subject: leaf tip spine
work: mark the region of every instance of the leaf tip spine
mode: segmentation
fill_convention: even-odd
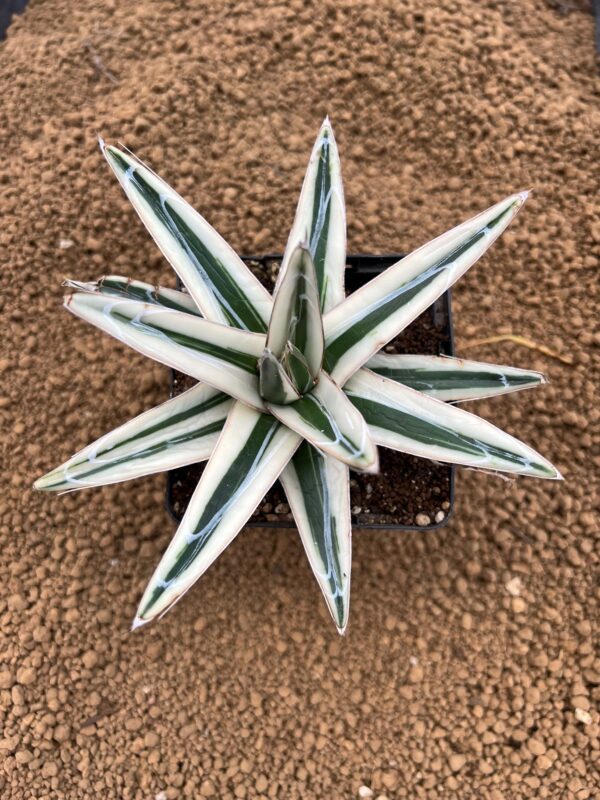
[[[149,623],[151,621],[147,619],[143,619],[141,616],[136,616],[133,621],[131,625],[130,632],[133,632],[139,628]]]

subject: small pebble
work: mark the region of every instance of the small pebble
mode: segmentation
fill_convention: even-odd
[[[512,597],[511,602],[511,607],[513,612],[519,614],[523,613],[527,610],[527,605],[526,601],[522,598],[517,596],[518,597]]]
[[[583,637],[587,637],[591,635],[592,631],[592,626],[589,620],[585,619],[576,624],[576,630],[579,635]]]
[[[15,757],[17,764],[26,764],[32,761],[34,757],[30,750],[26,749],[16,751]]]
[[[98,657],[95,651],[89,650],[82,656],[82,663],[86,669],[91,669],[97,665],[98,661]]]
[[[23,685],[27,686],[31,685],[35,682],[36,676],[36,672],[33,668],[29,667],[23,667],[17,670],[17,682]]]
[[[543,755],[546,751],[546,748],[543,742],[537,738],[533,737],[528,740],[527,745],[528,750],[534,755],[539,756]]]
[[[553,762],[551,758],[546,755],[541,755],[536,758],[536,766],[542,771],[546,771],[551,767]]]
[[[448,761],[450,768],[453,772],[458,772],[464,766],[466,762],[466,758],[464,754],[458,753],[452,753],[449,757]]]
[[[418,526],[423,527],[428,526],[431,522],[430,516],[422,512],[415,515],[415,522]]]
[[[14,681],[14,675],[10,670],[4,669],[0,671],[0,689],[8,689],[13,685]]]

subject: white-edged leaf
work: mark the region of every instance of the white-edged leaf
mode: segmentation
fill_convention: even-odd
[[[192,298],[188,293],[165,287],[155,285],[121,276],[109,275],[92,282],[80,282],[72,280],[64,281],[63,286],[76,290],[107,295],[159,305],[162,307],[203,317]]]
[[[176,271],[204,316],[208,319],[255,332],[266,332],[270,312],[271,300],[269,293],[252,274],[240,258],[214,228],[165,182],[130,152],[101,142],[101,149],[127,196],[160,249]]]
[[[315,272],[311,255],[304,244],[299,244],[292,252],[287,262],[282,265],[282,271],[277,286],[267,336],[267,348],[279,361],[283,358],[288,343],[303,355],[313,380],[318,376],[322,363],[324,346],[323,327],[319,303],[319,298]]]
[[[404,354],[385,354],[381,353],[372,357],[367,363],[367,368],[379,375],[395,381],[435,398],[446,401],[464,401],[484,398],[509,393],[547,383],[545,376],[541,372],[444,356],[436,356]]]
[[[326,311],[344,300],[344,277],[346,253],[346,228],[345,207],[339,154],[332,127],[327,117],[323,123],[316,140],[305,176],[293,224],[284,256],[283,265],[287,263],[298,241],[306,239],[313,259],[319,290],[321,310]]]
[[[428,243],[404,258],[349,296],[324,317],[326,347],[323,367],[340,386],[382,347],[399,333],[442,294],[477,261],[509,224],[525,201],[527,193],[520,193],[511,196]]]
[[[181,312],[165,309],[159,306],[98,294],[77,291],[65,298],[65,306],[77,316],[93,324],[147,356],[196,378],[258,409],[264,408],[258,389],[257,363],[266,343],[264,335],[242,331]]]
[[[349,478],[348,467],[336,459],[326,456],[304,440],[280,477],[312,570],[317,580],[338,631],[343,635],[348,621],[350,596],[351,556],[351,524]]]
[[[378,472],[378,455],[364,420],[361,415],[348,400],[343,393],[325,373],[321,372],[316,385],[310,392],[294,403],[287,405],[278,405],[267,403],[268,409],[283,423],[306,439],[317,448],[347,464],[357,470],[368,472]]]
[[[235,403],[176,533],[153,575],[143,596],[134,621],[134,627],[144,624],[169,609],[197,580],[235,537],[288,462],[300,442],[300,437],[280,424],[272,416],[258,412],[239,403]]]
[[[557,479],[561,477],[553,465],[534,450],[486,421],[462,409],[416,391],[366,370],[361,370],[347,382],[344,391],[368,423],[372,437],[377,444],[426,458],[447,462],[544,478]]]
[[[233,402],[229,397],[211,387],[199,384],[178,396],[132,419],[83,449],[63,464],[35,482],[35,489],[51,491],[67,491],[120,482],[206,460],[212,453]]]

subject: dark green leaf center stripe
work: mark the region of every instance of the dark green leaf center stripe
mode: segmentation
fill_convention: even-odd
[[[269,446],[280,426],[279,422],[270,415],[261,414],[253,429],[236,458],[225,472],[213,494],[205,505],[192,533],[187,538],[187,542],[177,556],[173,565],[159,585],[157,585],[146,605],[139,615],[143,617],[175,580],[190,567],[207,543],[231,507],[250,483],[255,474],[259,470]]]
[[[218,302],[230,325],[255,332],[266,333],[267,326],[247,297],[242,287],[238,285],[223,264],[210,250],[200,238],[186,223],[165,197],[161,196],[117,151],[110,149],[110,155],[125,173],[125,177],[132,183],[152,209],[155,215],[174,237],[185,252],[193,265]]]
[[[329,486],[325,472],[326,468],[324,456],[305,440],[300,446],[293,458],[293,464],[301,489],[301,494],[309,523],[313,541],[327,570],[326,576],[333,597],[340,627],[344,622],[343,572],[340,561],[336,515],[331,513],[331,499],[329,493]]]
[[[355,457],[360,457],[363,453],[363,449],[349,438],[341,431],[334,418],[315,394],[311,392],[289,406],[297,412],[299,417],[323,435],[331,442],[338,443],[350,454]]]
[[[554,472],[542,464],[532,462],[525,457],[491,444],[452,430],[442,425],[428,421],[396,408],[361,397],[348,391],[347,395],[353,404],[362,414],[368,425],[396,433],[414,441],[429,445],[443,447],[461,453],[482,457],[491,456],[519,466],[530,467],[545,475],[554,475]]]
[[[114,307],[108,310],[109,315],[123,322],[130,324],[137,329],[156,337],[175,343],[188,349],[209,355],[238,367],[250,373],[255,374],[257,369],[258,357],[253,355],[226,348],[211,342],[201,340],[180,332],[162,327],[158,324],[154,324],[148,320],[143,320],[132,318],[120,312]]]
[[[441,273],[452,266],[457,259],[474,246],[512,210],[511,206],[489,222],[485,227],[474,234],[439,261],[371,306],[369,311],[363,317],[341,333],[326,346],[324,364],[326,371],[331,372],[336,364],[345,353],[361,341],[369,333],[375,329],[412,300]]]
[[[490,372],[432,370],[419,368],[400,368],[381,366],[369,366],[373,372],[422,392],[433,391],[439,392],[452,390],[483,389],[490,389],[514,387],[530,384],[538,378],[534,375],[518,375]]]
[[[317,279],[322,311],[324,307],[327,285],[327,276],[325,264],[329,234],[329,229],[331,210],[331,170],[329,134],[326,130],[323,134],[321,150],[318,165],[315,186],[309,243],[311,255],[314,263]]]
[[[309,323],[314,320],[310,307],[310,299],[311,297],[310,288],[307,284],[307,279],[304,273],[298,274],[290,317],[289,326],[288,340],[295,345],[300,352],[306,354],[312,339]]]
[[[310,373],[307,362],[302,353],[289,342],[288,343],[282,361],[283,366],[300,394],[306,394],[314,387],[314,381]]]

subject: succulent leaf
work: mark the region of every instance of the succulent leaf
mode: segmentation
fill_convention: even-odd
[[[443,356],[381,354],[374,355],[367,363],[366,367],[377,374],[438,399],[451,402],[472,400],[504,394],[546,383],[546,377],[540,372]]]
[[[484,420],[462,409],[418,392],[367,370],[361,370],[344,386],[347,396],[367,421],[373,439],[379,445],[435,460],[550,479],[562,478],[554,466],[533,449]]]
[[[348,467],[336,459],[324,455],[304,440],[280,477],[312,570],[324,596],[326,603],[339,632],[344,633],[349,617],[351,561],[351,523]]]
[[[69,311],[98,327],[147,356],[196,378],[256,408],[265,408],[259,394],[257,367],[259,358],[264,348],[265,337],[208,321],[204,319],[150,304],[91,293],[77,291],[66,297],[65,304]]]
[[[235,403],[177,531],[151,579],[139,605],[134,627],[144,624],[169,609],[198,579],[235,537],[287,463],[300,442],[299,436],[278,423],[274,417],[260,413],[240,403]]]
[[[378,472],[378,455],[364,420],[361,415],[344,394],[325,373],[321,371],[318,381],[313,389],[296,402],[288,405],[267,404],[268,409],[283,423],[306,439],[317,448],[347,464],[357,470],[368,472]]]
[[[346,230],[345,207],[339,153],[329,118],[325,118],[316,140],[305,176],[295,217],[284,256],[283,265],[287,263],[297,243],[306,236],[309,249],[313,259],[319,289],[320,307],[325,312],[344,300],[344,279],[346,252]]]
[[[64,281],[63,286],[79,291],[94,293],[123,298],[157,305],[167,309],[179,311],[201,317],[202,315],[193,299],[188,293],[169,288],[158,286],[121,276],[110,275],[93,282],[81,282],[70,280]]]
[[[527,193],[519,193],[509,197],[416,250],[359,289],[330,311],[324,318],[326,346],[324,368],[340,386],[384,345],[398,334],[423,311],[428,307],[476,262],[511,222],[525,201]]]
[[[281,275],[276,288],[271,316],[267,336],[267,348],[280,362],[289,343],[303,356],[313,381],[319,373],[323,358],[324,342],[323,329],[315,271],[310,253],[302,243],[292,251],[287,264],[283,265]]]
[[[228,396],[208,386],[200,384],[172,399],[145,412],[105,435],[79,452],[62,465],[36,481],[35,489],[60,492],[115,483],[206,460],[214,448],[233,402]]]
[[[208,319],[255,332],[266,332],[270,312],[271,300],[269,293],[252,274],[236,253],[203,217],[148,167],[129,151],[105,144],[101,141],[101,149],[130,201],[158,246],[178,274],[202,313]]]
[[[282,360],[282,364],[287,373],[298,390],[300,394],[304,394],[310,391],[314,385],[314,380],[312,376],[307,362],[303,355],[292,343],[288,341]]]
[[[294,402],[300,398],[300,394],[286,373],[282,365],[269,350],[265,350],[259,362],[259,389],[261,397],[266,401],[284,405]]]

